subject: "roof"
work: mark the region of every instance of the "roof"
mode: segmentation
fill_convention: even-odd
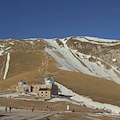
[[[46,88],[40,88],[39,91],[50,91],[52,89]]]

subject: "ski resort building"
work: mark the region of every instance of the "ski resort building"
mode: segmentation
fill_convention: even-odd
[[[37,96],[43,99],[50,99],[52,94],[51,92],[52,90],[52,85],[50,83],[49,85],[45,84],[40,84],[42,85],[33,85],[33,92],[38,94],[37,95]]]
[[[40,88],[39,93],[38,91],[38,96],[43,99],[51,99],[51,94],[52,96],[51,91],[51,89],[49,88]]]
[[[16,87],[16,91],[19,93],[26,93],[31,92],[32,88],[33,87],[27,84],[22,80],[19,82],[18,81],[18,85]]]
[[[45,84],[41,84],[31,85],[26,84],[23,80],[17,83],[19,84],[16,86],[16,91],[19,93],[32,93],[30,92],[35,93],[36,93],[37,97],[38,97],[44,100],[49,99],[51,99],[52,95],[57,95],[58,93],[58,88],[56,84],[55,86],[53,79],[49,78],[46,78],[45,80]]]

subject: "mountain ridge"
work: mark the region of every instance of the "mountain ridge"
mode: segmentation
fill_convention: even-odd
[[[64,40],[63,39],[60,39],[60,40],[62,43],[59,45],[57,44],[58,42],[56,41],[56,44],[55,41],[51,40],[48,41],[47,39],[46,42],[48,42],[54,48],[54,50],[46,48],[49,50],[46,50],[51,56],[58,60],[59,63],[63,65],[63,62],[64,62],[64,67],[67,66],[67,70],[68,68],[72,69],[73,71],[78,71],[86,74],[93,75],[93,76],[97,76],[97,77],[103,77],[103,78],[112,79],[116,82],[120,84],[119,77],[118,77],[120,73],[119,71],[119,68],[118,66],[120,63],[119,63],[119,52],[120,52],[119,47],[120,46],[120,42],[118,41],[110,41],[106,42],[105,41],[103,43],[97,43],[97,46],[96,43],[92,42],[88,43],[88,40],[86,41],[86,39],[82,37],[82,38],[69,38]],[[67,62],[65,63],[65,61],[63,59],[60,61],[61,58],[58,58],[58,56],[55,56],[54,52],[55,50],[64,56],[64,57],[66,57]],[[71,68],[70,63],[73,66],[73,68]],[[78,64],[76,64],[74,63],[74,60],[75,60],[76,63],[78,63]],[[81,62],[81,64],[78,63],[78,61]],[[68,51],[68,56],[66,57]],[[115,53],[115,50],[117,53]],[[71,61],[73,61],[72,64]],[[82,66],[80,66],[82,64]],[[73,58],[74,55],[74,58]],[[75,60],[76,57],[76,60]],[[74,59],[74,60],[71,60]],[[81,69],[80,68],[81,67]]]
[[[68,37],[61,39],[57,38],[51,39],[42,39],[36,38],[32,39],[32,38],[20,40],[9,39],[5,41],[0,41],[0,55],[1,57],[5,57],[8,53],[13,55],[14,54],[22,54],[22,52],[26,52],[28,54],[35,54],[32,52],[36,52],[37,54],[41,54],[41,52],[46,52],[55,59],[58,63],[62,65],[64,70],[66,70],[78,72],[82,72],[82,73],[104,78],[113,80],[118,83],[120,84],[119,75],[120,77],[120,66],[119,68],[120,63],[119,61],[120,57],[119,58],[120,49],[119,51],[120,41],[114,40],[102,39],[91,37],[82,36],[78,36],[76,37]],[[3,71],[3,68],[1,64],[1,71]],[[23,56],[24,60],[28,58],[24,58],[26,56]],[[35,55],[29,55],[32,57]],[[4,63],[5,65],[5,61],[4,59]],[[16,61],[15,58],[14,61]],[[30,56],[29,59],[30,61]]]
[[[92,99],[96,101],[104,103],[108,103],[116,105],[120,105],[119,104],[120,95],[119,97],[120,85],[115,83],[119,83],[119,70],[120,70],[119,65],[119,56],[120,52],[119,47],[120,42],[110,41],[107,44],[104,40],[104,43],[97,43],[92,41],[90,44],[88,40],[83,42],[84,38],[80,41],[81,38],[71,37],[61,39],[45,39],[15,40],[11,39],[7,41],[0,41],[0,49],[1,53],[0,58],[0,92],[10,91],[14,91],[15,86],[20,80],[24,80],[30,84],[38,84],[43,83],[43,79],[46,77],[53,77],[55,81],[61,83],[75,92],[84,96],[88,96]],[[5,70],[7,74],[4,80],[3,77],[5,74]],[[10,59],[7,58],[8,55],[10,55]],[[118,82],[115,81],[117,76]],[[9,67],[5,66],[9,63]]]

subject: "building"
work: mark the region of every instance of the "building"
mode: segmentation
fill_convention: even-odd
[[[37,96],[43,99],[50,99],[51,97],[51,93],[52,85],[48,84],[50,85],[43,84],[39,84],[41,85],[33,85],[33,92],[38,94],[37,95]]]
[[[38,97],[45,100],[47,99],[51,99],[52,95],[57,95],[58,93],[58,89],[57,85],[54,84],[54,80],[50,78],[46,78],[45,80],[45,84],[41,84],[31,85],[26,84],[22,79],[19,83],[18,81],[18,85],[16,87],[16,91],[19,93],[29,93],[30,92],[37,93],[37,97]]]
[[[38,93],[41,85],[37,84],[38,85],[32,85],[33,87],[32,92],[37,93]]]
[[[22,80],[19,82],[18,81],[18,85],[16,87],[16,91],[19,93],[27,93],[31,92],[32,88],[33,87],[27,84]]]
[[[58,86],[55,84],[53,79],[49,77],[47,77],[47,79],[46,77],[44,81],[46,85],[51,85],[51,94],[53,95],[57,95],[58,93]]]
[[[51,89],[49,88],[40,88],[39,93],[38,91],[38,96],[43,99],[51,99]]]

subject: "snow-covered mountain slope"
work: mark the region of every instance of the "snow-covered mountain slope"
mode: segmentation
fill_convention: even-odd
[[[120,61],[120,42],[116,40],[112,40],[102,39],[90,37],[68,37],[70,38],[60,39],[45,39],[45,40],[48,45],[45,49],[45,51],[49,53],[52,57],[56,59],[56,61],[60,63],[63,66],[59,68],[61,69],[71,71],[80,72],[90,75],[107,79],[112,80],[119,84],[120,84]]]

